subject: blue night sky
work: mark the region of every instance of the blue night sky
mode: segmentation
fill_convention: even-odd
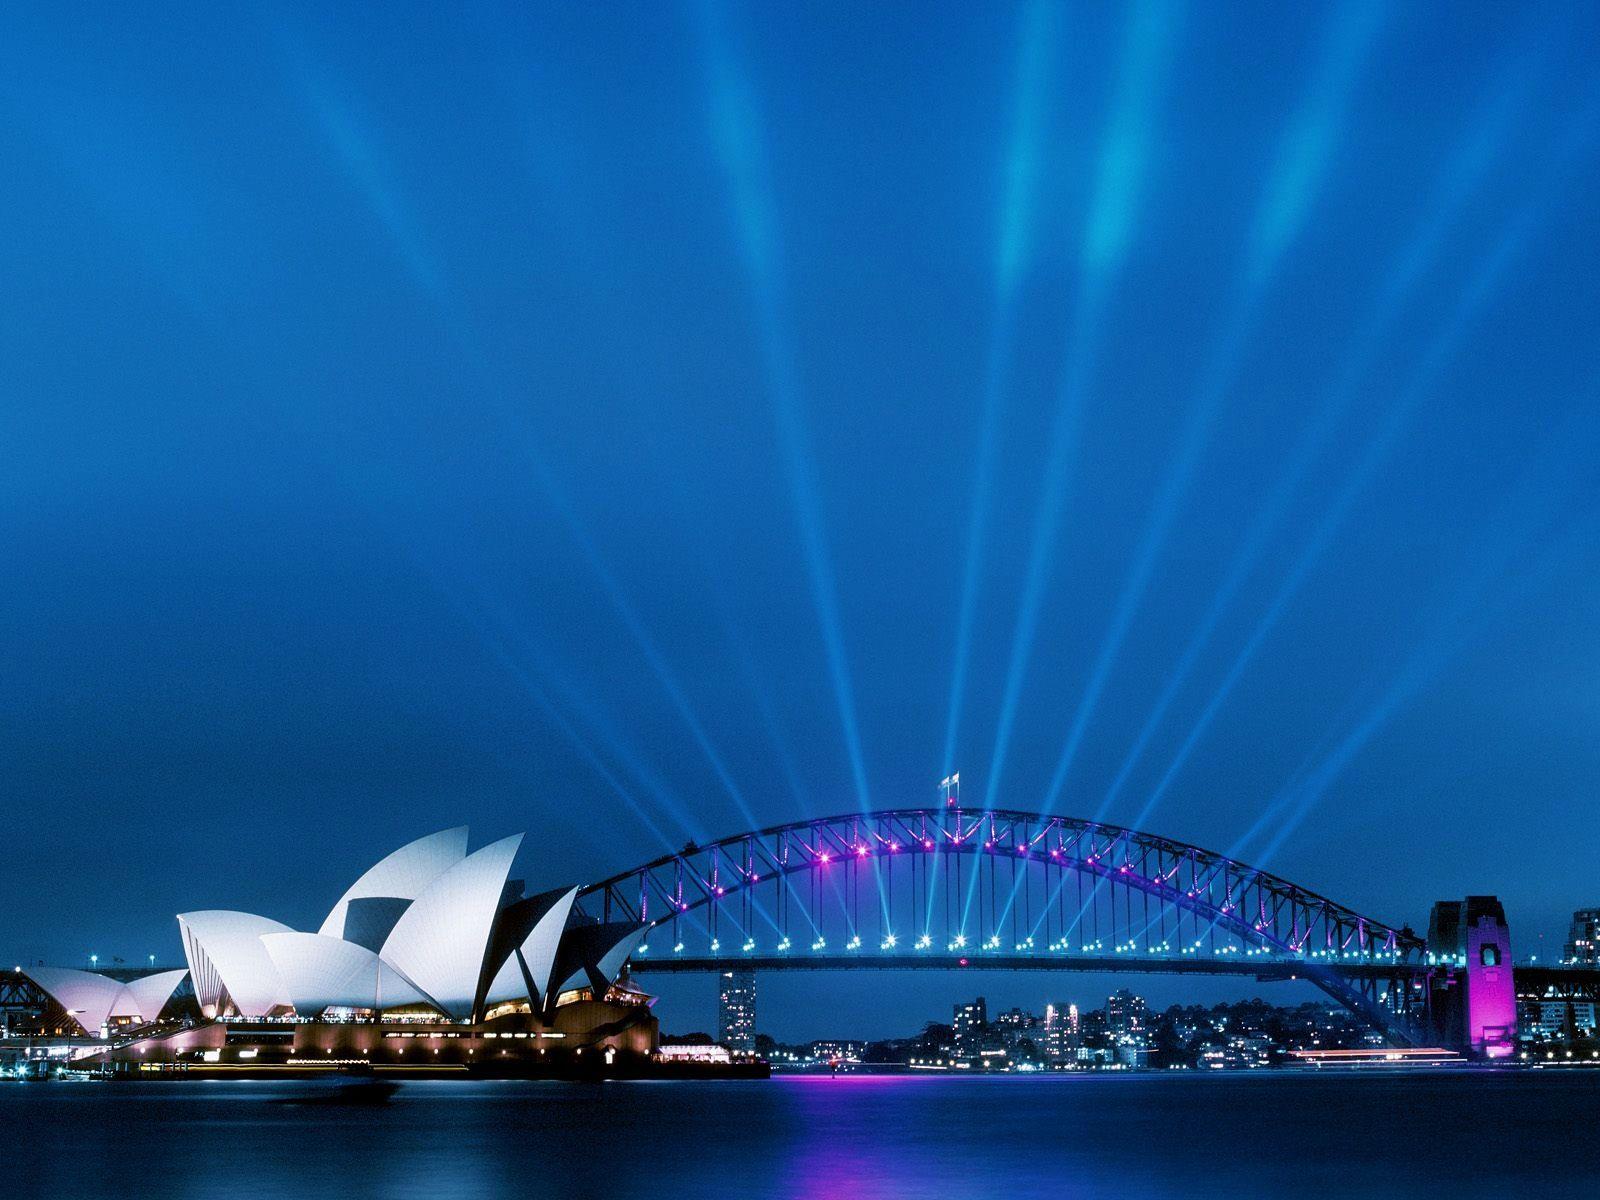
[[[1115,820],[1239,855],[1380,918],[1423,926],[1433,899],[1493,891],[1506,901],[1519,953],[1555,953],[1571,908],[1600,902],[1600,338],[1600,8],[1577,4],[1147,4],[1047,5],[228,6],[19,5],[0,18],[0,795],[0,954],[80,964],[88,953],[179,960],[176,911],[240,907],[313,928],[347,883],[381,853],[431,830],[470,821],[476,843],[528,829],[518,873],[539,887],[602,877],[684,843],[799,817],[935,801],[943,773],[960,770],[966,800]],[[969,981],[929,975],[837,979],[822,996],[877,1008],[841,1029],[807,977],[770,981],[761,1024],[778,1034],[887,1033],[943,1013]],[[1102,980],[986,980],[991,1002],[1103,998]],[[711,980],[661,984],[669,1027],[709,1021]]]

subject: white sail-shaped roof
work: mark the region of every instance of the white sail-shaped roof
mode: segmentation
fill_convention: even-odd
[[[636,930],[620,939],[600,960],[595,972],[609,984],[616,980],[627,960],[643,940],[649,928],[642,925]]]
[[[488,988],[485,999],[488,1004],[527,999],[542,1002],[547,993],[562,935],[578,891],[575,887],[556,895],[549,908],[536,922],[516,951],[502,964]],[[528,972],[525,979],[523,972],[524,966]],[[530,980],[533,994],[529,995]]]
[[[142,1014],[133,993],[129,991],[128,987],[124,982],[108,1015],[109,1018],[132,1018],[136,1020],[142,1020]]]
[[[386,897],[415,900],[435,879],[465,858],[469,828],[463,826],[438,832],[409,843],[385,857],[359,877],[344,894],[330,912],[318,931],[322,935],[340,938],[347,937],[345,922],[350,902],[357,899]]]
[[[262,934],[292,932],[281,922],[247,913],[224,910],[207,910],[178,915],[185,951],[201,1009],[208,1016],[218,1015],[221,994],[225,992],[242,1016],[257,1017],[290,1003],[276,968],[261,941]]]
[[[453,866],[427,886],[399,920],[383,945],[382,957],[427,993],[444,1011],[459,1019],[470,1016],[490,938],[508,874],[523,835],[517,834],[480,849]]]
[[[131,980],[125,985],[128,996],[137,1015],[146,1021],[155,1021],[188,972],[181,968],[144,976]]]
[[[126,984],[97,973],[68,968],[36,967],[23,972],[53,999],[91,1035],[97,1035],[111,1017],[129,1017],[145,1021],[154,1021],[188,971],[179,969],[141,977]]]
[[[274,964],[299,1017],[314,1018],[330,1007],[382,1010],[418,1004],[432,1004],[431,1000],[374,952],[355,943],[317,934],[291,932],[265,934],[260,940]]]
[[[577,988],[590,987],[596,992],[596,1000],[616,978],[629,957],[641,942],[649,926],[615,922],[601,925],[580,926],[568,932],[557,972],[566,976],[555,989],[555,994]]]
[[[124,995],[124,984],[97,973],[69,968],[49,967],[30,967],[23,973],[57,1003],[92,1036],[97,1036]]]

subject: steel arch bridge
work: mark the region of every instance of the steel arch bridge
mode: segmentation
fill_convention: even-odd
[[[952,968],[1111,970],[1252,975],[1264,979],[1306,978],[1401,1041],[1414,1039],[1428,997],[1423,940],[1268,872],[1199,847],[1137,830],[1064,816],[1009,810],[969,811],[949,806],[893,809],[792,822],[685,848],[580,890],[583,911],[604,920],[647,927],[633,961],[634,971],[708,971],[740,966],[763,969]]]

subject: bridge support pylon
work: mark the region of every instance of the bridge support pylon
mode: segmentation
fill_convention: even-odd
[[[1433,987],[1433,1029],[1445,1043],[1487,1059],[1509,1058],[1516,1050],[1516,998],[1508,924],[1500,901],[1495,896],[1469,896],[1463,901],[1437,901],[1432,911],[1427,942],[1428,955],[1442,967]]]

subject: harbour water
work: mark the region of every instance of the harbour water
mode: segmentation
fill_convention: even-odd
[[[14,1084],[0,1088],[6,1191],[19,1197],[286,1200],[454,1200],[459,1197],[575,1198],[776,1197],[1046,1197],[1199,1200],[1317,1195],[1505,1200],[1531,1195],[1600,1196],[1600,1072],[1460,1072],[1393,1074],[1076,1075],[1040,1077],[782,1077],[764,1082],[646,1083],[406,1082],[382,1105],[299,1104],[316,1093],[311,1085],[254,1081]]]

